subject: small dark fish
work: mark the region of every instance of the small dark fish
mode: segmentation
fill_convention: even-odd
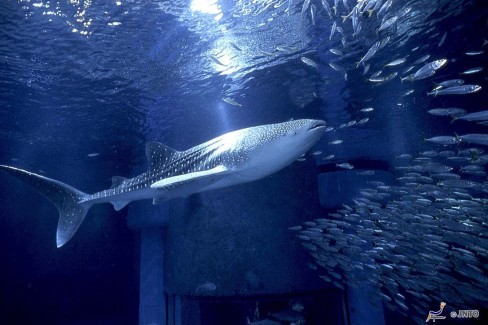
[[[231,42],[229,42],[229,46],[230,45],[235,49],[239,51],[242,51],[242,49],[238,47],[235,43]]]
[[[197,287],[196,292],[196,293],[201,292],[211,292],[215,290],[216,290],[216,286],[214,283],[210,282],[205,282]]]

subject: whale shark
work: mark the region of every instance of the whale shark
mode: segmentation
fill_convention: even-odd
[[[318,141],[325,131],[325,122],[321,120],[302,119],[279,123],[256,126],[229,132],[184,151],[178,151],[158,142],[149,142],[146,146],[146,157],[149,165],[147,171],[133,178],[113,176],[111,188],[92,194],[88,194],[62,182],[11,166],[0,165],[0,169],[16,177],[42,194],[54,204],[59,212],[56,239],[57,248],[61,247],[71,239],[79,228],[91,206],[98,203],[111,203],[117,212],[133,200],[152,199],[154,205],[170,199],[181,197],[185,198],[192,194],[249,182],[260,179],[274,173],[290,164],[306,152]]]

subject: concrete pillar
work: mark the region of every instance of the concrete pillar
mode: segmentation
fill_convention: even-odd
[[[129,214],[128,224],[131,229],[140,231],[141,235],[140,248],[140,288],[139,325],[167,325],[167,304],[165,291],[164,274],[164,228],[167,224],[169,216],[168,203],[162,205],[158,208],[150,206],[145,206],[139,202],[134,204],[130,207]]]

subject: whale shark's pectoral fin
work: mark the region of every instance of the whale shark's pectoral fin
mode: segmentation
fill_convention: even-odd
[[[132,201],[114,201],[110,203],[114,204],[113,205],[115,210],[118,211],[124,208],[127,204],[131,202]]]
[[[150,187],[157,190],[162,194],[153,200],[153,204],[157,204],[162,202],[167,199],[175,197],[186,197],[222,179],[228,173],[228,169],[223,164],[209,170],[190,173],[166,178],[152,184]]]
[[[161,204],[162,203],[166,201],[168,200],[166,199],[169,199],[164,196],[161,196],[153,198],[153,205]]]

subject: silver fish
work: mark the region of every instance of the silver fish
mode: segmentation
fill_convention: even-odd
[[[374,5],[373,9],[370,10],[369,15],[370,17],[373,11],[374,12],[380,9],[382,5],[382,1],[384,0],[377,0],[375,4]]]
[[[369,118],[364,118],[360,120],[356,123],[359,125],[361,125],[367,123],[369,120]]]
[[[363,76],[366,75],[370,68],[370,64],[368,64],[364,66],[363,75]]]
[[[367,107],[360,110],[362,112],[371,112],[375,109],[372,107]]]
[[[411,66],[402,71],[402,74],[404,74],[408,73],[415,68],[413,67],[415,66]]]
[[[334,70],[340,72],[342,72],[344,69],[340,66],[332,62],[329,62],[329,66]]]
[[[411,12],[412,8],[412,7],[408,6],[410,7],[405,7],[400,10],[397,14],[399,18],[401,18]]]
[[[465,71],[460,74],[462,74],[466,75],[470,74],[474,74],[479,72],[483,70],[483,67],[474,67],[476,68],[472,68]]]
[[[369,77],[374,78],[375,78],[381,75],[382,74],[382,70],[380,70],[374,73]]]
[[[424,79],[431,76],[435,74],[436,71],[447,63],[447,59],[439,59],[426,64],[415,73],[411,78],[411,80],[419,80]]]
[[[321,0],[322,5],[326,11],[329,16],[330,19],[332,19],[332,13],[330,7],[330,6],[327,1],[328,0]]]
[[[357,25],[357,26],[354,30],[353,36],[355,37],[359,35],[362,29],[362,22],[359,22]]]
[[[342,51],[338,49],[332,48],[333,49],[328,50],[332,53],[336,55],[342,56],[344,55]]]
[[[406,61],[406,58],[399,58],[401,59],[397,59],[393,61],[392,61],[385,65],[385,67],[389,67],[396,66],[402,64]]]
[[[377,83],[381,83],[386,81],[386,78],[384,77],[371,77],[368,79],[370,82]]]
[[[335,16],[337,14],[338,6],[338,4],[339,0],[334,0],[334,5],[333,7]]]
[[[390,27],[398,20],[398,16],[393,16],[382,23],[378,30],[379,31],[381,31],[386,29]]]
[[[448,32],[445,32],[442,37],[438,44],[438,47],[441,47],[444,43],[446,39],[447,33]]]
[[[378,10],[377,16],[379,16],[383,13],[386,13],[390,8],[392,4],[392,0],[387,0],[382,6],[379,11]]]
[[[310,8],[312,23],[312,25],[316,26],[315,25],[315,19],[316,11],[316,7],[313,3]]]
[[[398,72],[394,72],[390,74],[385,77],[385,82],[388,81],[389,81],[395,78],[398,74]]]
[[[348,163],[338,163],[337,165],[336,163],[336,167],[337,167],[345,169],[352,169],[355,167],[352,164]]]
[[[344,141],[342,140],[335,140],[328,143],[334,145],[340,144]]]
[[[413,93],[414,91],[414,89],[409,89],[411,90],[408,90],[402,94],[400,95],[403,97],[407,96]]]
[[[464,84],[464,80],[462,79],[449,79],[451,80],[447,80],[439,83],[436,85],[444,88],[461,85]]]
[[[302,7],[301,16],[302,20],[304,16],[304,15],[308,9],[308,8],[310,5],[311,0],[304,0]]]
[[[469,121],[488,121],[488,110],[483,110],[485,111],[480,111],[471,113],[458,117],[458,119]]]
[[[329,40],[331,40],[337,29],[337,24],[334,20],[333,26],[332,24],[330,35]]]
[[[317,63],[310,59],[306,57],[301,57],[301,61],[305,64],[318,70],[318,68],[319,68]]]
[[[428,54],[426,55],[425,55],[420,58],[413,63],[413,65],[419,64],[424,62],[430,58],[430,55]]]
[[[379,48],[381,43],[379,41],[375,43],[360,60],[361,61],[357,62],[357,68],[363,62],[367,61],[368,60],[375,55]]]
[[[379,48],[380,49],[384,48],[389,42],[391,40],[391,36],[388,36],[383,39],[381,41]]]
[[[460,139],[456,137],[452,136],[438,136],[430,138],[424,140],[426,141],[441,145],[451,145],[456,144],[460,142]]]
[[[466,114],[466,110],[459,108],[435,108],[428,111],[429,114],[437,116],[452,116],[450,117],[460,116]],[[487,115],[487,119],[488,121],[488,117]]]
[[[466,55],[470,56],[474,56],[483,54],[485,52],[482,50],[478,50],[480,51],[469,51],[465,53]]]
[[[231,98],[225,97],[221,99],[223,100],[223,101],[231,105],[242,107],[242,105]]]
[[[371,16],[371,12],[372,12],[374,6],[376,5],[378,1],[376,0],[372,0],[368,1],[364,1],[361,3],[366,5],[365,6],[362,10],[362,12],[369,12]],[[358,3],[359,5],[359,2]]]
[[[457,95],[468,94],[473,93],[479,91],[482,87],[479,85],[463,85],[459,86],[456,86],[433,91],[428,93],[428,95],[435,95],[433,96],[442,95]]]
[[[471,144],[488,145],[488,134],[465,134],[458,137],[464,142],[466,142]]]

